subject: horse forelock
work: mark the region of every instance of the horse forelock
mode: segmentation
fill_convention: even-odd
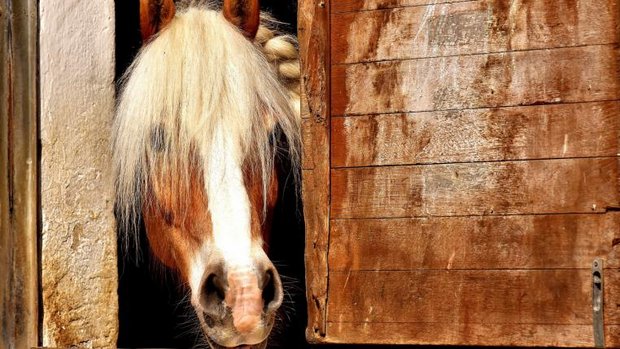
[[[278,150],[277,133],[283,134],[288,154],[295,167],[298,163],[300,139],[298,111],[291,109],[291,94],[283,84],[259,47],[251,43],[218,12],[202,5],[183,8],[163,31],[143,48],[123,79],[114,126],[114,159],[117,183],[117,203],[120,221],[127,231],[131,231],[150,182],[153,176],[171,176],[189,188],[191,184],[191,167],[197,167],[203,175],[202,189],[208,197],[208,185],[215,154],[233,154],[225,161],[233,161],[262,180],[263,193],[267,193],[271,180],[274,158]]]

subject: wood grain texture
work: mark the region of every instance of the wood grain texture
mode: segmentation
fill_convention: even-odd
[[[334,115],[408,112],[490,107],[613,100],[619,99],[616,48],[612,45],[491,54],[432,58],[401,61],[334,66],[332,70],[332,91],[331,108]]]
[[[613,231],[614,235],[613,242],[613,248],[611,252],[607,256],[604,266],[606,268],[616,268],[616,269],[620,268],[620,228]]]
[[[374,11],[355,12],[335,14],[332,18],[332,58],[334,63],[352,63],[368,61],[391,60],[438,56],[472,54],[616,43],[617,39],[615,29],[617,21],[617,1],[583,0],[570,2],[556,1],[518,0],[509,2],[505,0],[483,0],[481,1],[448,3]]]
[[[320,122],[317,123],[313,118],[302,118],[301,123],[301,128],[302,144],[304,145],[302,148],[302,154],[301,165],[303,170],[314,170],[319,162],[319,166],[324,165],[325,159],[324,149],[317,149],[320,147],[329,147],[327,136],[327,131],[324,124]],[[305,112],[302,108],[302,113],[308,116],[307,109]],[[308,104],[304,104],[304,99],[302,96],[302,106]],[[315,160],[315,156],[319,156],[317,160]]]
[[[377,165],[391,165],[480,161],[606,156],[615,156],[618,150],[618,131],[620,124],[620,104],[616,102],[597,102],[591,103],[466,110],[458,111],[427,112],[403,114],[373,115],[333,118],[331,124],[331,167],[347,167]]]
[[[620,212],[603,214],[549,215],[464,217],[436,217],[409,219],[380,219],[336,220],[331,223],[329,266],[331,271],[440,269],[456,270],[463,269],[533,269],[556,268],[587,268],[595,258],[608,256],[612,248],[612,242],[620,222]]]
[[[605,328],[605,343],[607,348],[616,348],[620,347],[620,325],[606,325]]]
[[[606,268],[603,273],[604,279],[604,324],[608,326],[613,325],[620,325],[620,269],[614,268]]]
[[[329,1],[315,0],[300,0],[299,4],[298,19],[298,33],[302,74],[302,131],[304,146],[302,164],[302,196],[304,204],[304,211],[306,234],[306,247],[305,251],[306,261],[306,290],[308,310],[308,322],[306,333],[307,340],[313,343],[324,341],[325,332],[325,319],[328,271],[327,261],[329,226],[329,104],[329,66]]]
[[[607,346],[620,347],[620,250],[612,245],[620,239],[620,203],[618,163],[619,144],[618,1],[456,0],[344,0],[331,2],[331,85],[329,142],[331,155],[328,307],[325,341],[330,343],[549,346],[593,346],[590,266],[595,257],[605,258],[605,318]]]
[[[535,324],[558,325],[592,325],[591,279],[590,268],[582,269],[512,270],[436,270],[331,272],[330,277],[328,322],[362,322],[468,324]],[[606,325],[618,325],[619,307],[607,307],[605,313]],[[618,272],[606,271],[605,280],[611,284],[620,282]]]
[[[526,161],[438,165],[360,168],[332,170],[332,193],[331,218],[373,218],[463,215],[602,212],[609,206],[617,206],[620,201],[618,190],[618,158],[604,158]]]
[[[604,271],[604,321],[605,343],[605,347],[610,348],[616,348],[620,347],[620,268],[616,267],[607,267]],[[616,228],[615,234],[619,230]],[[617,245],[613,248],[617,249]]]
[[[339,343],[371,344],[376,343],[438,345],[452,345],[456,343],[460,345],[485,346],[531,346],[570,347],[593,347],[592,325],[523,324],[498,324],[486,323],[482,324],[462,323],[455,323],[447,325],[435,323],[398,323],[356,322],[328,322],[327,327],[329,335],[327,339],[331,342]],[[618,330],[620,326],[609,326],[609,330]]]
[[[39,293],[37,251],[38,198],[37,133],[38,94],[37,77],[38,18],[37,1],[31,0],[20,1],[6,0],[0,2],[0,176],[0,348],[4,349],[33,347],[38,344],[39,323],[38,304]]]
[[[476,0],[340,0],[332,2],[331,8],[332,12],[333,13],[366,10],[383,9],[399,7],[420,6],[431,4],[436,4],[458,2],[478,1]]]

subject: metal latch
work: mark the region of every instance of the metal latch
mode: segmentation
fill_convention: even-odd
[[[603,260],[598,258],[593,261],[592,268],[592,296],[593,318],[594,341],[597,348],[605,348],[604,325],[604,298],[603,293],[604,289],[603,270]]]

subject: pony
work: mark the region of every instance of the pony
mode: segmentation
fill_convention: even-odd
[[[300,155],[299,64],[294,38],[276,35],[268,25],[269,20],[261,19],[258,0],[225,0],[221,10],[204,1],[144,0],[140,1],[140,22],[144,45],[122,79],[113,128],[113,157],[116,179],[116,196],[119,222],[129,234],[124,241],[127,246],[132,242],[138,246],[136,217],[142,216],[146,229],[146,235],[152,254],[165,266],[176,273],[189,291],[189,298],[207,343],[213,348],[229,347],[264,348],[274,323],[275,315],[283,300],[283,289],[280,275],[267,254],[272,215],[279,194],[276,157],[287,156],[292,164],[294,174],[298,172]]]

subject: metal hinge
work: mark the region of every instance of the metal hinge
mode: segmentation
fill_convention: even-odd
[[[604,289],[603,268],[603,259],[598,258],[593,261],[592,268],[592,296],[593,318],[594,341],[597,348],[605,348],[604,323],[604,297],[603,293]]]

